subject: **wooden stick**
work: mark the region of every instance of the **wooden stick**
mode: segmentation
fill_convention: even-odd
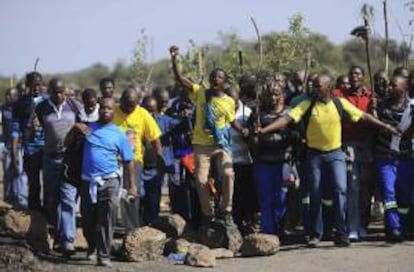
[[[388,25],[387,6],[387,0],[384,0],[383,3],[384,20],[385,26],[385,49],[384,47],[385,55],[385,74],[388,75],[389,67],[389,40]]]
[[[39,62],[40,59],[39,58],[38,56],[35,61],[34,68],[35,73],[37,70],[37,66]]]

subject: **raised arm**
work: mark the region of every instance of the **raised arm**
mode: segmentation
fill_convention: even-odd
[[[177,61],[178,51],[178,47],[173,45],[174,46],[171,46],[169,50],[171,58],[172,67],[175,78],[179,81],[180,84],[192,91],[192,88],[193,82],[182,74],[182,70],[181,72],[178,68]]]

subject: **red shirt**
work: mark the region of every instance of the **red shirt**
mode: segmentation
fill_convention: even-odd
[[[353,123],[344,119],[342,130],[342,139],[344,142],[349,141],[364,141],[369,140],[372,133],[372,127],[368,124],[364,122]],[[336,97],[346,98],[349,102],[361,110],[367,112],[370,106],[371,101],[372,97],[372,90],[365,88],[361,88],[361,92],[353,92],[352,90],[346,91],[342,89],[337,89],[332,93]]]

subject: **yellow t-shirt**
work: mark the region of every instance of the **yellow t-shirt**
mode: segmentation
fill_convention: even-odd
[[[143,141],[146,140],[151,142],[159,138],[161,134],[159,127],[155,120],[147,110],[139,106],[131,113],[127,114],[121,111],[118,105],[115,110],[115,115],[113,121],[121,130],[127,133],[131,131],[134,135],[133,134],[132,138],[134,142],[134,158],[136,162],[143,163],[143,156],[144,152]]]
[[[311,113],[307,130],[306,135],[307,146],[322,151],[330,151],[341,147],[342,143],[341,135],[342,133],[341,117],[332,99],[327,104],[317,101],[314,106]],[[311,103],[311,102],[308,98],[289,111],[288,115],[293,119],[295,123],[298,123],[304,116]],[[364,113],[345,99],[339,98],[344,110],[348,115],[351,121],[356,122],[360,119],[363,114]]]
[[[196,107],[196,118],[194,130],[193,140],[193,144],[206,145],[204,146],[212,145],[216,144],[213,137],[211,133],[205,131],[204,126],[206,121],[205,110],[205,105],[206,101],[205,94],[205,89],[201,86],[197,84],[193,84],[192,88],[192,92],[190,92],[190,98],[194,103]],[[218,97],[213,96],[211,99],[211,102],[213,114],[216,121],[216,126],[219,128],[223,128],[233,122],[235,118],[235,104],[234,99],[227,95],[222,96]]]

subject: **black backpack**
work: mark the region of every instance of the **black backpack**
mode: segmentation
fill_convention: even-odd
[[[299,131],[303,138],[306,138],[306,133],[309,123],[312,111],[317,101],[316,99],[310,99],[311,102],[310,105],[306,111],[304,115],[304,116],[299,124]],[[347,116],[347,115],[339,98],[335,97],[332,97],[332,100],[337,110],[340,117],[340,120],[343,121]]]
[[[68,137],[72,138],[70,141],[66,141],[65,144],[66,148],[64,153],[61,177],[66,182],[78,188],[80,188],[82,181],[82,176],[81,178],[82,171],[83,149],[84,144],[86,135],[75,127],[68,133]]]

